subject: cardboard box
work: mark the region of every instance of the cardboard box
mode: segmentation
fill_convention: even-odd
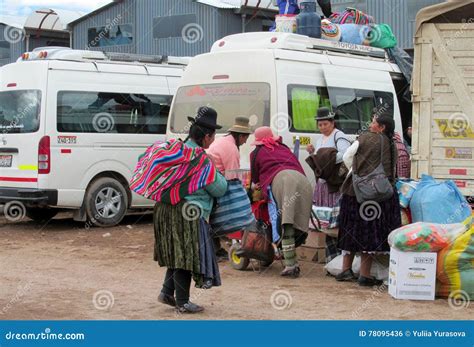
[[[434,300],[435,296],[436,273],[437,259],[437,253],[411,252],[403,252],[396,249],[392,248],[390,252],[389,279],[389,294],[396,299],[421,300]]]
[[[296,249],[297,255],[299,261],[309,261],[318,263],[325,264],[326,262],[325,248],[317,248],[302,246],[301,246]]]
[[[320,248],[326,247],[326,235],[325,233],[312,231],[311,230],[308,232],[308,236],[304,245],[305,247],[309,247]]]

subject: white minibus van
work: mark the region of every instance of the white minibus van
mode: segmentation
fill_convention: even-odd
[[[51,219],[60,209],[74,210],[74,219],[88,222],[97,226],[111,226],[117,224],[129,209],[150,208],[154,202],[130,192],[128,182],[139,157],[152,142],[165,139],[166,127],[171,101],[189,59],[158,56],[141,56],[47,47],[24,53],[17,62],[1,67],[0,92],[0,203],[7,207],[13,203],[19,204],[25,209],[24,214],[35,220]]]
[[[220,132],[224,134],[233,123],[235,117],[242,115],[249,117],[254,127],[269,125],[277,135],[281,135],[285,144],[292,148],[296,137],[300,138],[300,149],[299,158],[309,177],[315,177],[303,160],[307,157],[305,149],[308,143],[314,144],[319,136],[315,118],[318,108],[324,106],[332,107],[338,113],[337,128],[354,137],[369,127],[374,107],[378,107],[394,117],[397,131],[402,134],[402,120],[396,91],[407,86],[397,65],[390,62],[384,50],[370,47],[310,38],[306,36],[286,33],[259,32],[232,35],[215,42],[209,53],[194,57],[186,69],[172,105],[167,133],[168,137],[181,137],[187,128],[187,116],[193,115],[198,107],[205,105],[215,108],[218,113],[218,123],[224,125]],[[249,168],[250,139],[247,144],[241,147],[241,168]]]

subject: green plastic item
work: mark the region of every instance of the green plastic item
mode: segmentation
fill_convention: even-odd
[[[395,47],[397,44],[397,40],[395,36],[392,31],[391,27],[387,24],[377,24],[373,25],[371,30],[367,36],[367,40],[370,44],[370,46],[384,49],[391,48]]]

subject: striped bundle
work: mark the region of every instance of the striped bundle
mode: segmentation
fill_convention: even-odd
[[[217,204],[215,206],[210,216],[210,222],[214,236],[222,236],[234,232],[244,230],[251,225],[254,220],[250,200],[240,180],[236,179],[228,181],[228,187],[225,195],[216,199]]]
[[[130,189],[136,193],[149,199],[174,205],[178,203],[186,196],[214,182],[216,179],[217,172],[215,167],[211,162],[202,148],[192,148],[188,146],[181,141],[171,140],[163,143],[157,142],[148,148],[144,154],[140,157],[130,182]]]

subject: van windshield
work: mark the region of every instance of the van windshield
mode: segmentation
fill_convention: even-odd
[[[20,90],[16,91],[4,91],[0,92],[0,133],[29,133],[36,132],[39,128],[41,97],[41,92],[38,90]]]
[[[198,108],[202,106],[207,106],[215,109],[218,114],[217,123],[223,127],[217,133],[225,133],[234,123],[236,116],[244,116],[250,118],[250,124],[254,129],[263,125],[269,125],[270,117],[270,86],[266,83],[223,83],[219,84],[197,85],[180,87],[175,97],[175,102],[172,110],[170,126],[172,132],[177,133],[185,133],[189,131],[189,124],[188,117],[194,117],[197,113]]]

